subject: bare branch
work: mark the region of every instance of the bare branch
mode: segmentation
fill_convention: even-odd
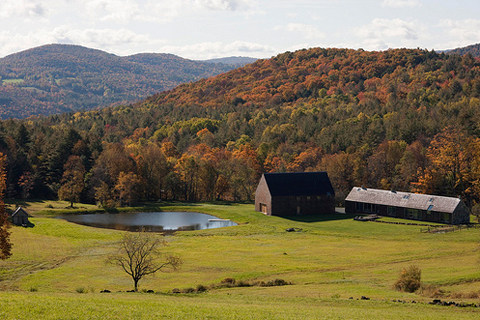
[[[165,268],[171,268],[176,271],[183,262],[179,257],[163,253],[161,248],[166,246],[167,244],[164,240],[160,240],[156,235],[145,233],[144,231],[135,233],[126,233],[123,237],[120,243],[120,247],[117,253],[109,258],[108,263],[120,266],[126,273],[132,277],[136,292],[138,289],[138,283],[144,276],[153,274]]]

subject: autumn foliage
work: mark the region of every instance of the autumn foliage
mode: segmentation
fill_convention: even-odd
[[[84,169],[84,188],[78,192],[81,201],[96,202],[104,206],[128,205],[144,200],[170,199],[192,201],[228,200],[237,201],[251,201],[262,172],[326,170],[330,176],[340,203],[352,187],[356,185],[462,197],[470,207],[480,203],[480,107],[480,61],[470,56],[447,55],[426,50],[403,49],[372,52],[361,50],[315,48],[285,53],[214,77],[183,85],[135,104],[79,113],[58,115],[47,118],[2,122],[0,148],[7,156],[7,194],[12,197],[57,197],[67,181],[69,159],[73,156]]]
[[[0,154],[0,260],[7,259],[11,254],[11,244],[9,238],[10,234],[8,230],[9,226],[8,218],[7,214],[5,210],[4,200],[5,188],[6,188],[4,167],[6,158],[4,155]]]

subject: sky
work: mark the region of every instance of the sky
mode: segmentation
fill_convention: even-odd
[[[422,48],[440,50],[480,43],[480,0],[474,0],[303,0],[0,0],[0,57],[41,45],[53,43],[74,44],[102,50],[122,56],[144,52],[171,53],[185,58],[198,60],[231,56],[246,56],[258,58],[268,58],[283,52],[315,47],[360,48],[367,50],[385,50],[389,48]]]

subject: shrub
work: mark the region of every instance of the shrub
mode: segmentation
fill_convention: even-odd
[[[428,285],[422,284],[420,288],[418,289],[416,293],[421,295],[424,296],[432,298],[438,298],[445,297],[446,293],[445,291],[438,287],[434,285]]]
[[[414,292],[421,287],[421,269],[414,265],[412,265],[407,268],[402,269],[399,279],[395,282],[394,287],[397,290],[407,292]]]
[[[199,284],[198,286],[197,284],[196,292],[198,293],[205,292],[207,291],[207,287],[203,285]]]
[[[34,287],[30,287],[29,290],[31,292],[37,292],[38,290],[38,288]]]
[[[236,281],[234,278],[226,278],[222,280],[221,283],[223,284],[227,284],[234,285]]]
[[[274,279],[276,280],[272,280],[265,282],[267,283],[263,282],[262,281],[261,286],[269,287],[270,286],[281,286],[290,285],[291,283],[286,281],[282,279]]]
[[[86,291],[84,287],[78,287],[80,288],[76,288],[76,292],[79,293],[86,293]]]
[[[249,287],[253,285],[249,283],[250,282],[240,280],[240,281],[237,282],[235,286],[238,287]]]
[[[477,222],[480,222],[480,203],[476,203],[475,206],[474,204],[471,210],[471,212],[476,218]]]

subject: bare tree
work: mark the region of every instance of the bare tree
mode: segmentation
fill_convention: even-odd
[[[111,256],[108,262],[120,266],[127,274],[131,276],[134,282],[134,290],[138,292],[138,283],[143,277],[157,272],[165,268],[171,268],[174,270],[178,269],[182,262],[180,258],[176,256],[163,253],[161,249],[168,245],[165,241],[154,235],[141,231],[143,232],[126,233],[121,240],[120,247],[116,255]]]

